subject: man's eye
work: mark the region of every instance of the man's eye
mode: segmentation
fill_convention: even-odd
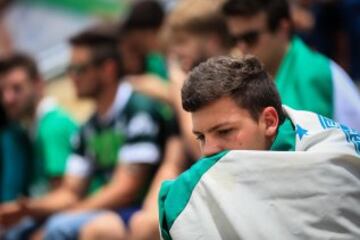
[[[225,136],[229,134],[230,132],[231,134],[232,129],[222,129],[224,130],[219,130],[218,133],[219,136]]]
[[[197,135],[196,138],[196,140],[200,141],[204,141],[205,138],[204,135]]]

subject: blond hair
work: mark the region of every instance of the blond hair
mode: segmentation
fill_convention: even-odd
[[[229,38],[228,33],[226,27],[225,20],[221,13],[221,7],[225,0],[181,0],[172,11],[169,15],[166,20],[165,26],[163,30],[163,36],[166,42],[171,42],[176,34],[180,32],[186,32],[194,34],[206,34],[211,33],[219,35],[222,40],[225,47],[229,44]]]

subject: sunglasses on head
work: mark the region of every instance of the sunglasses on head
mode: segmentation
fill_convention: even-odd
[[[247,31],[247,32],[235,35],[232,36],[232,40],[234,44],[237,44],[243,42],[249,46],[253,46],[254,45],[258,42],[260,35],[266,31],[254,30],[249,30],[251,31]]]

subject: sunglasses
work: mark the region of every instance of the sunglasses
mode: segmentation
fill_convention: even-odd
[[[231,36],[233,44],[237,44],[243,42],[247,45],[249,46],[253,46],[258,43],[259,38],[262,33],[265,33],[265,31],[255,30],[251,30],[244,33],[239,34]]]
[[[93,63],[85,63],[81,64],[70,64],[67,68],[67,73],[70,74],[79,75],[84,74],[92,65],[93,67]]]

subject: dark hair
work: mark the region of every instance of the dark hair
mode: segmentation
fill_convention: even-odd
[[[16,68],[22,68],[27,74],[30,80],[34,81],[40,79],[40,74],[36,64],[35,60],[29,56],[23,53],[15,53],[7,57],[0,60],[0,75],[6,74]]]
[[[250,17],[261,12],[265,13],[267,17],[267,24],[270,31],[275,31],[278,27],[281,20],[285,19],[289,20],[291,19],[290,14],[289,6],[287,0],[227,0],[222,7],[222,11],[225,16],[239,16]]]
[[[77,35],[73,36],[69,41],[72,47],[85,47],[89,49],[91,53],[92,57],[92,61],[96,64],[102,63],[106,60],[111,59],[115,61],[118,67],[118,78],[123,74],[122,64],[119,51],[117,47],[116,29],[115,26],[109,25],[98,25],[82,32]]]
[[[135,3],[132,7],[129,14],[125,20],[122,27],[123,31],[137,30],[141,30],[148,29],[155,30],[160,28],[163,22],[165,14],[163,9],[159,2],[151,0],[143,0]]]
[[[257,120],[263,109],[269,106],[274,107],[279,115],[280,123],[284,121],[285,117],[282,108],[280,97],[273,81],[267,73],[258,59],[253,56],[246,56],[242,58],[226,57],[219,57],[211,58],[194,68],[185,82],[182,89],[182,104],[184,109],[189,112],[194,112],[223,97],[229,96],[241,107],[248,110],[253,118]]]

